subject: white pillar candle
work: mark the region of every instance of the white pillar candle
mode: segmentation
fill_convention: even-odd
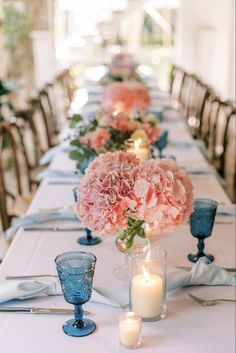
[[[161,314],[161,306],[163,299],[163,281],[161,277],[155,274],[149,273],[145,273],[143,274],[139,274],[135,275],[132,279],[131,295],[132,305],[132,310],[145,319],[149,319],[157,317]]]
[[[124,346],[128,348],[133,348],[137,347],[140,343],[141,323],[141,318],[136,314],[132,312],[128,312],[120,315],[119,320],[119,333],[120,343]]]
[[[149,152],[147,147],[143,147],[141,146],[142,140],[140,139],[134,141],[134,147],[132,147],[128,148],[126,152],[132,153],[136,155],[137,158],[139,158],[140,162],[144,162],[144,161],[148,160],[149,156]]]

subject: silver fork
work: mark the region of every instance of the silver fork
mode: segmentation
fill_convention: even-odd
[[[59,277],[57,275],[49,274],[36,274],[34,275],[30,275],[14,276],[10,276],[12,275],[5,276],[5,279],[8,280],[12,280],[29,279],[38,278],[47,277],[51,277],[55,278]]]
[[[236,300],[232,299],[214,299],[210,300],[204,299],[197,297],[194,295],[190,293],[187,294],[196,302],[202,305],[203,306],[213,306],[221,302],[236,302]]]

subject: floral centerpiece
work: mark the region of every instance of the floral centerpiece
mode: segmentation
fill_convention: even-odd
[[[121,52],[113,56],[111,62],[109,66],[109,77],[115,81],[121,81],[129,79],[137,79],[138,77],[136,70],[136,65],[131,54],[123,52]]]
[[[78,167],[82,168],[87,167],[87,161],[91,161],[91,159],[103,152],[110,151],[123,150],[125,149],[124,142],[131,137],[135,139],[137,134],[142,135],[143,139],[147,140],[151,145],[157,142],[161,134],[161,129],[155,116],[151,114],[133,114],[115,111],[111,114],[105,114],[98,116],[93,120],[87,123],[81,122],[82,118],[78,119],[78,115],[75,117],[78,124],[75,134],[75,138],[71,141],[71,145],[75,148],[70,153],[71,158],[78,161]]]
[[[181,224],[186,222],[193,209],[193,188],[190,180],[187,174],[177,165],[175,161],[166,159],[158,160],[149,160],[142,163],[132,154],[119,151],[114,153],[108,152],[99,156],[90,164],[80,182],[76,207],[76,211],[79,218],[86,227],[101,234],[120,234],[120,238],[125,241],[126,249],[131,247],[135,236],[145,237],[145,224],[148,224],[151,229],[156,233],[168,230],[173,230]]]
[[[135,81],[128,81],[126,82],[121,82],[109,84],[105,89],[102,96],[102,100],[101,105],[103,113],[113,113],[114,111],[125,112],[129,112],[133,110],[141,112],[146,112],[150,105],[150,97],[148,89],[145,85],[139,82]]]

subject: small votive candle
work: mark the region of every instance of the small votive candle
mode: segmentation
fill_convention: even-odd
[[[139,162],[143,162],[149,159],[149,148],[147,142],[142,140],[141,138],[135,140],[134,141],[130,139],[125,141],[126,148],[126,152],[132,153],[136,155],[136,157],[141,161]]]
[[[130,349],[134,349],[138,347],[140,345],[141,341],[141,317],[136,314],[137,313],[131,312],[123,312],[119,317],[119,336],[120,344],[126,348]]]

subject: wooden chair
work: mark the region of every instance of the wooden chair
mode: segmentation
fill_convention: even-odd
[[[56,120],[55,113],[53,109],[53,104],[54,104],[51,100],[48,93],[48,90],[44,88],[44,89],[40,90],[38,94],[39,103],[45,126],[47,137],[48,144],[49,148],[53,147],[54,146],[58,143],[57,136],[57,125]]]
[[[30,174],[24,152],[20,140],[16,126],[13,124],[7,121],[0,123],[0,206],[1,204],[0,213],[3,230],[7,229],[10,225],[12,218],[19,216],[25,213],[34,195],[30,179]]]
[[[219,109],[216,125],[215,130],[213,141],[213,163],[217,171],[223,176],[224,172],[223,173],[223,168],[225,156],[226,137],[228,133],[228,129],[230,120],[232,115],[235,115],[235,109],[231,103],[232,102],[221,102]]]
[[[220,165],[221,156],[223,152],[224,139],[225,129],[227,125],[227,121],[234,107],[228,102],[224,102],[218,99],[213,102],[209,123],[209,134],[207,148],[207,156],[210,162],[214,163],[217,159],[216,165],[218,171],[222,171],[222,167]]]
[[[185,73],[182,69],[174,65],[173,64],[170,79],[170,94],[172,99],[172,103],[174,108],[178,108],[179,104],[180,96],[181,96],[181,92],[183,85]]]
[[[223,161],[223,174],[226,184],[226,191],[230,198],[233,203],[235,203],[236,201],[236,167],[235,163],[236,159],[236,117],[235,110],[230,116],[225,134],[224,156]]]
[[[213,108],[213,103],[218,99],[215,94],[211,89],[208,89],[208,92],[202,108],[201,121],[201,125],[200,123],[198,134],[198,138],[203,141],[204,144],[207,148],[208,144],[210,127],[210,119]]]
[[[199,136],[199,132],[201,129],[202,117],[204,105],[207,98],[209,94],[208,87],[204,84],[194,75],[193,74],[193,78],[188,101],[186,109],[187,121],[188,126],[193,137],[196,138]]]

